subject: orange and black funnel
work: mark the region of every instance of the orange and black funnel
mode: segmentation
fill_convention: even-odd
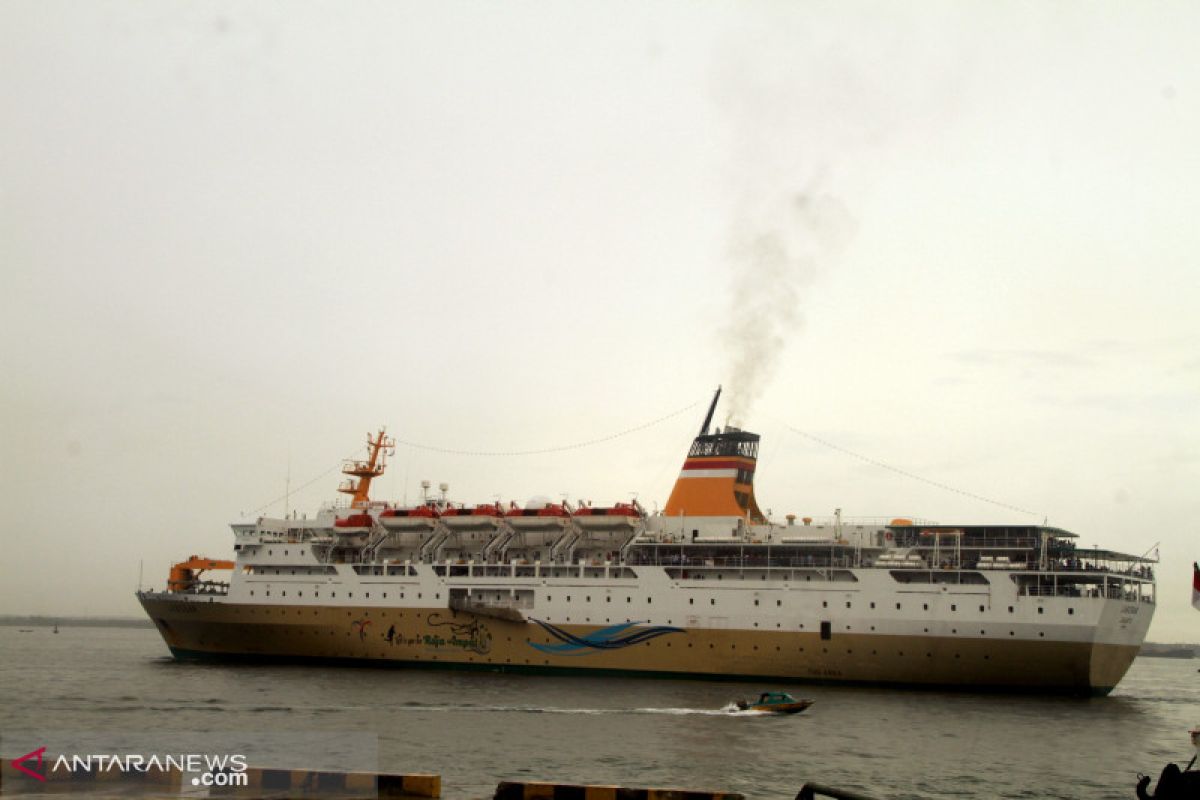
[[[753,482],[760,436],[729,426],[722,432],[709,433],[709,428],[720,392],[718,388],[699,435],[695,438],[664,510],[666,516],[732,516],[746,518],[754,525],[766,522],[754,497]]]

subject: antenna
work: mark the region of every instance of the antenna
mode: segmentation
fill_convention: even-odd
[[[699,434],[701,436],[707,435],[722,389],[723,388],[719,385],[715,393]]]
[[[284,518],[287,519],[289,512],[290,488],[290,479],[291,457],[290,444],[288,449],[287,468],[285,482],[284,509]]]

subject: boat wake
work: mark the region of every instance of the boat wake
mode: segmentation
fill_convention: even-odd
[[[516,713],[578,715],[655,715],[678,716],[766,716],[765,712],[741,710],[732,702],[716,709],[707,708],[653,707],[623,708],[578,708],[523,706],[498,706],[413,704],[405,704],[399,710],[419,712]]]
[[[600,708],[545,707],[526,705],[437,704],[414,702],[405,702],[387,708],[390,713],[492,713],[607,716],[622,715],[705,716],[729,716],[744,717],[775,716],[766,712],[740,709],[732,702],[718,708],[659,707]],[[340,714],[377,708],[373,706],[276,705],[242,704],[228,703],[218,698],[166,705],[147,705],[130,696],[124,696],[98,706],[92,701],[86,701],[92,709],[109,713],[152,711],[170,711],[176,713],[198,712],[221,713],[225,712],[276,713]],[[85,701],[86,698],[70,697],[63,700]]]

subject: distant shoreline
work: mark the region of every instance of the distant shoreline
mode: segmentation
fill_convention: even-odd
[[[1200,646],[1188,643],[1157,643],[1145,642],[1139,650],[1139,657],[1183,658],[1188,659],[1196,657],[1200,652]]]
[[[153,623],[148,619],[141,619],[134,617],[86,617],[33,615],[25,616],[5,615],[0,617],[0,626],[21,627],[42,627],[49,628],[56,625],[62,627],[94,627],[117,628],[154,628]]]

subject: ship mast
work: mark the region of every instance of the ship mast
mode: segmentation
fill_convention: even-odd
[[[346,480],[339,487],[337,491],[352,495],[351,508],[364,508],[369,501],[369,491],[372,480],[385,472],[387,456],[394,454],[394,439],[385,436],[385,428],[381,427],[375,439],[368,431],[367,442],[369,456],[367,461],[346,461],[341,472],[357,477],[357,481],[353,480]]]
[[[722,386],[718,386],[711,404],[700,431],[699,435],[704,436],[708,435],[710,425],[722,390]]]

